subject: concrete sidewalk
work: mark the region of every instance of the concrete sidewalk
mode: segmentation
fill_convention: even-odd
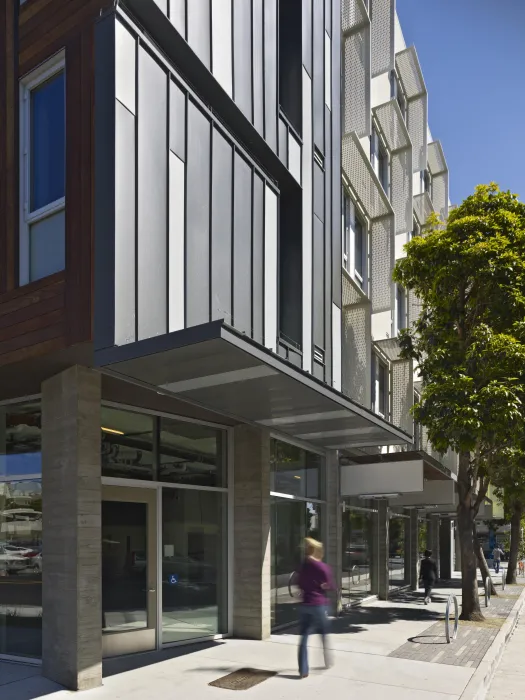
[[[525,655],[525,618],[522,617],[517,626],[503,654],[502,659],[493,679],[487,696],[487,700],[507,700],[521,698],[525,698],[525,666],[523,662]]]
[[[149,700],[153,697],[186,697],[223,700],[239,696],[239,692],[210,687],[208,683],[245,666],[277,672],[276,676],[245,692],[252,699],[292,700],[300,694],[304,700],[330,696],[335,700],[348,697],[349,691],[369,700],[381,700],[387,695],[390,700],[458,700],[476,669],[467,644],[458,641],[446,646],[443,616],[448,592],[460,593],[454,580],[449,586],[436,589],[434,601],[428,606],[423,606],[423,594],[398,593],[388,602],[375,601],[354,609],[334,621],[330,641],[335,663],[330,670],[324,671],[320,638],[312,637],[310,645],[310,677],[299,682],[297,672],[297,634],[292,630],[273,635],[269,641],[224,640],[197,647],[186,647],[105,662],[103,687],[82,694],[82,700]],[[74,695],[42,679],[37,668],[11,664],[0,665],[0,698],[8,700],[32,700],[43,697],[49,700],[63,700]],[[422,659],[407,658],[402,649],[407,645],[420,653],[423,646]],[[435,658],[443,649],[454,655],[452,664]],[[495,607],[504,607],[505,597]],[[470,648],[479,648],[479,643],[470,643]]]

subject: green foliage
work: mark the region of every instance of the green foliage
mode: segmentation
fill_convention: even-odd
[[[434,216],[430,218],[428,232],[406,244],[406,257],[396,264],[394,280],[413,292],[421,300],[422,312],[418,321],[401,336],[402,354],[417,361],[423,385],[420,402],[413,409],[415,419],[428,428],[429,438],[436,449],[443,453],[449,448],[474,454],[476,466],[471,474],[472,480],[489,471],[492,457],[504,446],[511,446],[523,429],[525,386],[525,205],[514,195],[492,184],[477,187],[475,192],[451,213],[445,226]]]

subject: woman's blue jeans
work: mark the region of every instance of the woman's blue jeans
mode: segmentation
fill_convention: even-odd
[[[303,605],[300,610],[299,627],[300,636],[301,636],[298,653],[299,671],[301,677],[309,673],[307,644],[309,635],[317,633],[322,637],[325,665],[327,668],[331,666],[330,652],[328,648],[328,641],[329,623],[326,606],[311,606]]]

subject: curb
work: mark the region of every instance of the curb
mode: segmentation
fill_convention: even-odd
[[[460,700],[484,700],[488,691],[490,684],[499,664],[506,646],[518,622],[520,615],[525,604],[525,588],[516,602],[502,627],[488,651],[468,683],[460,697]]]

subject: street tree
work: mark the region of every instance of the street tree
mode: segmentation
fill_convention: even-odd
[[[510,446],[523,428],[525,348],[525,207],[513,193],[501,191],[496,184],[478,186],[473,194],[451,212],[446,224],[433,215],[423,235],[413,238],[406,246],[406,257],[397,262],[393,278],[420,301],[421,313],[412,326],[401,334],[402,355],[415,359],[422,383],[420,400],[413,408],[414,418],[427,428],[430,440],[436,450],[444,453],[449,447],[458,453],[458,504],[457,515],[462,566],[462,620],[482,620],[477,585],[477,565],[473,535],[473,525],[480,506],[486,496],[494,465],[494,457],[503,446]]]

